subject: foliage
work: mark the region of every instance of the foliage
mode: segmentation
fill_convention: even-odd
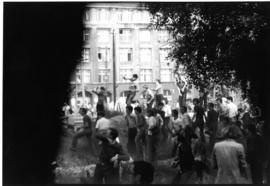
[[[173,38],[172,49],[169,55],[176,63],[176,68],[175,73],[178,73],[179,66],[183,64],[190,82],[201,89],[208,89],[214,85],[225,85],[228,87],[233,87],[242,83],[242,88],[247,91],[247,82],[252,78],[242,74],[243,66],[246,64],[241,55],[246,55],[242,49],[246,46],[255,47],[258,38],[265,30],[269,29],[269,20],[266,14],[268,6],[262,3],[205,3],[192,3],[183,2],[179,3],[148,3],[147,5],[150,11],[153,15],[152,26],[158,29],[167,29]]]

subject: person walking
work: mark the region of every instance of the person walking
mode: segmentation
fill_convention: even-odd
[[[83,108],[80,108],[79,113],[82,115],[83,119],[83,125],[78,132],[77,131],[73,137],[71,146],[70,150],[75,151],[76,151],[77,143],[78,139],[83,137],[86,136],[90,143],[91,141],[92,129],[92,125],[90,117],[87,114],[87,109]]]
[[[98,134],[97,133],[96,138],[101,141],[101,150],[98,157],[98,162],[95,169],[94,176],[94,184],[103,184],[101,183],[110,184],[118,184],[120,183],[119,176],[119,162],[122,161],[126,161],[130,159],[130,157],[126,154],[124,152],[121,145],[115,140],[118,136],[118,132],[115,128],[110,128],[106,130],[106,133],[102,134]]]
[[[254,124],[251,124],[247,125],[248,130],[247,143],[247,160],[250,166],[252,182],[254,184],[262,184],[263,182],[263,167],[265,150],[264,149],[264,143],[262,138],[263,137],[259,135],[256,130],[256,126]]]
[[[155,166],[156,162],[157,153],[157,149],[159,142],[160,128],[159,123],[156,118],[155,115],[155,113],[153,109],[149,109],[148,111],[147,109],[147,115],[148,119],[147,122],[148,126],[147,131],[147,160]]]
[[[198,126],[199,128],[202,136],[204,131],[205,118],[206,118],[205,116],[204,109],[200,104],[200,102],[198,98],[194,98],[196,99],[193,99],[194,109],[194,113],[192,121],[193,120],[194,122],[194,126],[193,124],[194,131]]]
[[[213,166],[218,169],[217,174],[215,181],[216,184],[235,184],[244,183],[243,179],[241,179],[243,174],[243,176],[247,179],[247,166],[244,149],[243,145],[235,141],[235,137],[234,130],[231,126],[229,128],[225,134],[224,138],[222,141],[218,142],[214,145],[213,154]]]
[[[139,107],[135,107],[136,121],[137,134],[135,138],[136,148],[137,160],[144,160],[144,151],[146,144],[146,133],[147,125],[145,117],[142,113],[142,111],[141,107],[137,106]]]
[[[208,106],[209,109],[207,113],[206,122],[206,126],[207,130],[210,135],[210,149],[211,151],[214,145],[216,133],[218,125],[218,119],[219,115],[217,111],[214,110],[214,105],[213,103],[209,103]]]
[[[127,142],[128,152],[131,154],[136,154],[136,149],[135,138],[137,134],[136,121],[136,120],[135,116],[132,115],[133,109],[133,107],[129,105],[127,106],[126,107],[126,112],[125,119],[128,129],[128,144]]]

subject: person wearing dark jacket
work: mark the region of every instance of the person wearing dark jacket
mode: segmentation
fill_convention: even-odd
[[[94,176],[94,182],[95,184],[99,184],[103,183],[103,178],[105,182],[107,184],[118,184],[120,183],[119,176],[119,163],[121,160],[125,161],[129,160],[129,156],[125,154],[123,150],[121,145],[115,140],[118,136],[118,132],[115,128],[110,128],[107,130],[107,134],[98,134],[97,133],[96,138],[102,142],[101,146],[101,150],[99,155],[99,159],[95,169]]]
[[[256,132],[256,127],[254,124],[250,124],[246,127],[248,128],[247,145],[247,161],[250,165],[250,166],[252,181],[253,184],[262,184],[263,182],[263,164],[264,160],[263,156],[264,152],[263,143],[262,137]]]
[[[215,137],[217,129],[218,122],[218,118],[219,116],[218,112],[214,110],[214,105],[213,103],[209,103],[209,111],[207,113],[206,121],[206,125],[207,129],[210,134],[210,148],[212,149],[214,145]]]
[[[146,119],[142,113],[142,111],[141,107],[135,107],[136,121],[137,134],[135,138],[136,147],[137,159],[142,160],[144,159],[143,154],[143,150],[146,145],[146,132],[147,126]]]
[[[182,181],[187,181],[189,179],[193,172],[194,160],[194,158],[190,144],[188,143],[187,142],[185,138],[182,134],[179,134],[177,139],[178,143],[177,150],[177,154],[172,165],[173,168],[178,168],[178,170],[177,174],[174,178],[173,180],[173,184],[179,184],[181,180]],[[182,176],[185,175],[185,179],[183,180],[182,180]]]

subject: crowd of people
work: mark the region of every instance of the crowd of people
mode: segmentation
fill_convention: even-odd
[[[78,138],[86,135],[90,141],[93,133],[99,142],[100,149],[98,157],[99,157],[94,176],[94,183],[119,183],[119,170],[121,161],[130,161],[139,167],[132,166],[134,178],[134,183],[151,183],[153,180],[154,171],[157,167],[158,151],[169,143],[173,145],[169,156],[173,159],[173,163],[169,165],[177,170],[175,177],[172,181],[173,184],[184,183],[195,172],[201,184],[203,181],[203,177],[212,173],[213,170],[217,169],[215,183],[219,184],[234,183],[243,183],[248,177],[249,171],[251,175],[252,183],[259,184],[263,183],[263,174],[265,167],[266,157],[264,157],[265,147],[262,132],[262,126],[261,112],[258,107],[251,106],[245,101],[240,108],[234,103],[232,97],[220,97],[214,102],[209,103],[207,108],[203,107],[201,101],[197,98],[193,99],[193,109],[184,102],[182,96],[179,100],[180,108],[171,108],[167,101],[162,95],[160,81],[157,81],[156,93],[150,95],[150,91],[148,87],[144,87],[149,96],[146,107],[139,104],[134,108],[131,104],[133,103],[134,93],[132,90],[127,100],[126,112],[124,118],[127,129],[127,148],[119,139],[119,129],[112,126],[109,118],[105,118],[104,99],[102,99],[97,106],[97,117],[95,125],[95,132],[92,131],[92,122],[87,112],[87,108],[81,108],[80,113],[83,117],[83,125],[82,129],[74,135],[71,150],[76,151],[76,146]],[[137,77],[132,77],[130,81],[135,81]],[[133,91],[136,91],[136,85],[133,85]],[[146,169],[151,170],[146,173]],[[138,180],[135,175],[139,176]]]

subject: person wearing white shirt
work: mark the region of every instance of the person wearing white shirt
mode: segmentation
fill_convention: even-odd
[[[103,112],[98,112],[98,118],[99,118],[96,123],[96,127],[95,127],[97,132],[100,132],[105,131],[111,127],[111,124],[110,119],[109,121],[106,117],[105,119],[105,113]]]
[[[228,98],[227,96],[227,105],[229,113],[228,114],[229,118],[234,122],[236,122],[236,117],[238,113],[238,109],[236,104],[233,103],[233,98],[229,96]]]

